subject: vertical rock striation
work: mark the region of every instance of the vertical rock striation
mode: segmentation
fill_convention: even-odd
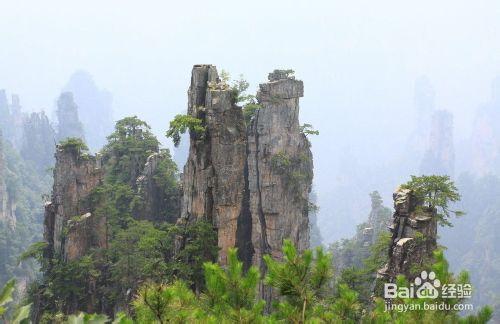
[[[300,251],[309,247],[308,199],[312,180],[312,156],[309,142],[299,127],[299,98],[303,96],[303,83],[290,76],[288,71],[277,70],[269,75],[269,82],[261,84],[257,97],[260,106],[250,124],[246,127],[241,108],[234,104],[234,93],[228,85],[220,81],[215,67],[210,65],[198,65],[193,68],[190,88],[188,92],[188,114],[202,120],[206,130],[205,134],[190,134],[190,149],[182,180],[183,194],[181,210],[181,222],[204,218],[212,221],[218,233],[218,241],[220,249],[219,260],[224,265],[228,247],[239,247],[240,256],[246,265],[254,264],[264,272],[263,255],[269,254],[278,259],[282,257],[281,250],[284,239],[291,239]]]
[[[282,241],[289,238],[301,252],[309,246],[308,200],[312,181],[312,156],[309,142],[301,130],[299,123],[299,98],[303,96],[303,83],[291,76],[289,71],[276,70],[269,75],[269,82],[260,85],[257,97],[260,107],[247,127],[241,109],[235,105],[234,91],[226,84],[220,81],[215,67],[210,65],[196,65],[193,69],[189,91],[188,114],[202,120],[206,130],[205,134],[190,134],[190,149],[182,180],[183,194],[180,222],[204,218],[212,221],[218,232],[219,260],[223,265],[226,261],[227,249],[236,246],[246,266],[253,264],[265,274],[264,255],[268,254],[277,259],[282,258]],[[273,292],[261,286],[261,296],[270,302]]]
[[[260,85],[257,98],[261,107],[257,112],[248,130],[248,177],[250,197],[250,209],[252,217],[252,243],[254,251],[252,263],[264,271],[262,256],[268,254],[277,259],[282,257],[281,247],[284,239],[291,239],[300,252],[309,247],[308,201],[312,180],[312,155],[310,149],[310,144],[305,135],[301,133],[299,123],[299,98],[303,96],[303,82],[297,80],[282,71],[276,71],[269,74],[269,82]]]
[[[236,245],[236,236],[238,219],[242,213],[245,184],[244,170],[246,161],[246,140],[244,119],[241,108],[235,105],[231,90],[228,86],[220,81],[215,66],[209,65],[197,65],[193,68],[190,88],[188,92],[188,114],[194,117],[202,119],[206,131],[204,135],[190,133],[191,140],[188,159],[184,168],[182,184],[183,192],[181,211],[181,220],[186,221],[193,221],[199,219],[206,219],[212,221],[218,233],[219,261],[224,265],[227,255],[227,249]]]
[[[398,188],[393,195],[395,211],[393,217],[393,222],[390,227],[392,234],[391,245],[389,249],[389,262],[379,272],[379,277],[386,281],[394,281],[397,275],[403,274],[408,280],[412,280],[420,273],[421,267],[427,265],[432,260],[433,252],[437,247],[437,223],[434,211],[426,209],[416,198],[411,190],[407,189]]]
[[[74,260],[85,254],[92,247],[104,247],[106,243],[106,232],[105,219],[95,219],[86,205],[85,200],[94,188],[102,182],[103,174],[98,161],[95,157],[83,154],[74,147],[65,147],[58,145],[55,154],[56,162],[54,172],[54,181],[51,201],[46,203],[44,224],[45,228],[44,233],[45,240],[49,245],[47,258],[60,257],[67,260]],[[66,227],[67,233],[63,232]]]

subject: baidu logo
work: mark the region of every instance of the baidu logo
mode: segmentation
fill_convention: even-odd
[[[429,272],[423,271],[416,277],[409,287],[399,287],[394,283],[386,283],[384,286],[384,298],[388,299],[401,298],[418,298],[435,299],[439,297],[444,298],[470,298],[471,296],[472,288],[470,284],[442,284],[433,271]]]

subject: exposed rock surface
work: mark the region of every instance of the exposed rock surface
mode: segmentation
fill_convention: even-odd
[[[285,74],[276,72],[269,74],[269,82],[260,85],[257,98],[261,107],[256,113],[248,130],[248,178],[250,197],[250,208],[252,223],[252,243],[254,251],[252,263],[257,266],[264,272],[265,268],[262,257],[266,254],[270,254],[273,258],[280,259],[283,239],[291,239],[300,252],[309,247],[308,199],[311,188],[312,176],[312,155],[310,149],[310,144],[305,135],[301,133],[299,123],[299,98],[303,96],[303,83]],[[263,291],[261,286],[261,293],[266,300],[270,300],[270,291]]]
[[[234,104],[230,88],[220,81],[215,66],[209,65],[198,65],[193,68],[190,88],[188,92],[188,114],[201,119],[206,128],[205,135],[191,134],[191,140],[188,159],[184,168],[182,185],[183,189],[183,196],[181,210],[182,220],[193,221],[199,219],[207,219],[212,221],[218,233],[219,261],[224,264],[226,260],[228,248],[235,246],[238,220],[243,211],[243,205],[245,189],[246,137],[244,120],[241,108]]]
[[[228,248],[237,246],[245,265],[253,264],[265,272],[263,255],[268,254],[277,259],[282,257],[282,244],[284,239],[289,239],[302,251],[309,246],[308,198],[311,190],[312,174],[312,156],[309,142],[299,127],[299,98],[303,96],[303,83],[291,76],[289,71],[276,70],[269,75],[269,82],[261,84],[257,97],[260,107],[247,128],[240,107],[235,105],[231,89],[218,78],[216,67],[209,65],[196,65],[193,69],[189,93],[188,114],[201,119],[206,127],[205,135],[192,133],[188,159],[184,169],[181,222],[204,218],[212,221],[218,233],[219,261],[225,264]],[[261,287],[261,295],[269,301],[272,292]]]
[[[72,137],[77,138],[84,139],[84,134],[83,127],[79,119],[78,107],[74,101],[73,94],[70,92],[63,92],[58,99],[57,104],[57,110],[56,112],[58,120],[58,127],[57,131],[58,139],[61,140]]]
[[[445,110],[439,110],[434,113],[432,119],[428,146],[423,158],[420,170],[424,174],[453,175],[454,171],[455,155],[453,141],[453,115]]]
[[[56,163],[54,171],[54,182],[51,202],[46,202],[46,208],[44,224],[45,228],[44,237],[49,244],[48,257],[59,256],[67,260],[76,259],[83,255],[92,247],[103,247],[106,243],[105,228],[103,220],[93,218],[84,202],[93,189],[101,183],[103,177],[103,173],[96,158],[88,155],[83,155],[73,147],[63,147],[59,145],[56,150]],[[65,227],[68,227],[68,235],[63,235]]]
[[[437,224],[435,212],[424,208],[420,202],[418,202],[412,191],[408,189],[398,188],[393,195],[395,211],[393,217],[393,222],[390,227],[392,234],[392,238],[391,245],[389,249],[389,261],[383,269],[379,270],[379,274],[385,281],[394,281],[397,275],[403,274],[407,279],[411,280],[420,273],[419,268],[428,264],[432,259],[433,252],[437,247],[436,239],[437,237]]]

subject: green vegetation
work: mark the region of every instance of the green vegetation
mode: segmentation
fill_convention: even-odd
[[[139,291],[140,285],[146,282],[163,285],[182,279],[191,290],[200,291],[204,288],[204,262],[216,260],[218,251],[216,234],[211,223],[199,221],[177,226],[168,222],[178,217],[178,172],[168,150],[159,150],[159,144],[147,124],[135,117],[129,117],[118,121],[114,133],[108,137],[108,143],[101,152],[105,174],[104,182],[93,189],[87,198],[79,202],[83,210],[88,210],[96,220],[104,219],[106,226],[104,230],[106,247],[89,249],[84,256],[74,260],[67,260],[61,255],[54,255],[52,259],[42,256],[46,243],[34,243],[20,258],[36,258],[42,266],[43,277],[30,287],[30,299],[37,304],[42,323],[60,322],[64,320],[90,322],[89,315],[77,315],[68,319],[65,315],[85,310],[90,307],[108,315],[114,315],[116,307],[129,310],[132,297]],[[151,176],[155,186],[155,194],[161,205],[160,215],[144,215],[145,200],[135,181],[142,173],[146,160],[154,153],[159,154],[155,171]],[[73,221],[79,219],[77,214],[63,228],[64,235]],[[96,242],[98,233],[92,233],[88,240]],[[95,321],[104,319],[96,317]]]
[[[369,316],[370,322],[379,323],[385,322],[396,323],[486,323],[492,318],[492,311],[490,307],[485,307],[478,311],[477,315],[470,315],[466,317],[460,317],[459,312],[452,307],[464,301],[464,299],[456,298],[444,298],[439,295],[436,299],[426,298],[397,298],[391,302],[395,305],[399,304],[411,306],[416,305],[414,310],[403,312],[395,310],[389,311],[385,311],[385,301],[379,297],[375,301],[375,308]],[[442,285],[447,284],[469,284],[469,276],[467,272],[461,272],[458,276],[454,276],[449,270],[449,266],[441,249],[434,252],[434,264],[430,267]],[[435,309],[424,309],[424,303],[431,304],[437,303],[439,304],[444,303],[446,305],[443,310]],[[410,287],[404,276],[398,276],[397,281],[398,287]]]
[[[37,266],[31,259],[19,263],[19,257],[31,244],[42,240],[43,226],[43,194],[49,191],[51,180],[50,174],[38,172],[31,163],[24,161],[17,151],[7,142],[0,143],[0,150],[3,149],[4,169],[0,171],[0,177],[5,181],[7,193],[11,202],[15,203],[15,222],[11,219],[0,220],[0,288],[11,278],[15,278],[19,281],[26,279],[31,280],[36,276]]]
[[[181,139],[181,134],[185,134],[188,129],[191,133],[191,135],[197,138],[203,138],[204,134],[206,130],[202,120],[198,118],[194,117],[190,115],[182,115],[178,114],[170,123],[169,129],[166,133],[167,138],[172,138],[175,146],[178,147],[180,143]]]
[[[149,125],[135,116],[122,119],[116,123],[115,130],[108,138],[108,143],[102,151],[103,159],[106,168],[108,179],[111,183],[127,183],[135,187],[135,182],[147,159],[150,155],[159,151],[159,142],[152,133]]]
[[[6,283],[0,291],[0,319],[2,323],[9,324],[26,324],[30,322],[28,321],[31,307],[31,305],[25,305],[17,308],[14,312],[10,312],[8,305],[13,302],[13,295],[16,287],[16,283],[15,279],[11,279]],[[12,313],[11,317],[8,313]]]
[[[272,156],[270,161],[272,170],[281,176],[287,185],[290,191],[295,195],[295,198],[298,202],[302,199],[308,199],[301,196],[300,189],[304,183],[308,183],[312,181],[312,174],[311,174],[305,170],[308,170],[307,166],[310,162],[310,157],[305,154],[296,156],[292,156],[285,152],[279,152]]]
[[[441,176],[434,175],[430,176],[411,176],[411,180],[402,186],[404,188],[413,190],[416,197],[423,202],[426,207],[431,210],[435,209],[437,213],[438,223],[442,226],[453,226],[448,220],[453,213],[457,217],[465,214],[461,211],[457,210],[451,210],[449,206],[450,202],[456,202],[460,200],[460,195],[454,183],[449,176]]]
[[[307,136],[310,135],[319,135],[319,131],[318,130],[314,130],[312,125],[307,123],[300,126],[300,132],[305,135]]]
[[[65,150],[66,151],[73,152],[78,155],[81,155],[88,152],[88,147],[82,139],[74,137],[70,137],[60,141],[59,145],[61,149]]]
[[[277,261],[266,255],[267,274],[263,282],[259,280],[259,271],[252,267],[244,274],[242,262],[237,260],[235,249],[229,250],[227,267],[209,262],[204,264],[205,288],[197,294],[181,279],[168,284],[148,282],[144,283],[135,296],[129,315],[118,313],[113,323],[302,323],[420,323],[424,324],[437,323],[487,323],[492,315],[490,307],[482,308],[477,314],[463,317],[452,307],[464,301],[456,298],[396,298],[392,304],[420,305],[422,310],[416,310],[401,312],[396,309],[385,310],[384,300],[377,298],[371,302],[370,306],[363,306],[359,299],[359,294],[344,283],[337,283],[334,296],[331,291],[331,255],[323,252],[322,248],[317,248],[314,253],[308,249],[300,255],[290,241],[285,241],[283,248],[283,261]],[[435,263],[430,267],[442,284],[465,284],[469,282],[467,273],[463,272],[456,276],[449,272],[448,265],[441,250],[435,252]],[[281,298],[272,305],[269,313],[264,312],[265,302],[258,297],[257,290],[259,282],[272,288]],[[105,320],[104,316],[79,314],[78,316],[70,316],[69,320],[84,319],[83,323],[94,323],[90,319]],[[424,310],[423,302],[429,303],[442,302],[451,308],[446,310],[438,309]],[[408,283],[404,277],[398,277],[398,287],[408,287]]]

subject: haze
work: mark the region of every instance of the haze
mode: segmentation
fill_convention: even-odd
[[[0,88],[19,95],[24,109],[30,111],[46,110],[51,114],[56,99],[71,75],[78,70],[84,70],[92,75],[96,84],[113,95],[114,119],[134,114],[147,121],[166,144],[171,145],[163,135],[172,116],[185,111],[191,66],[198,63],[214,64],[236,76],[243,73],[254,89],[274,68],[292,68],[305,84],[305,96],[301,102],[301,120],[314,125],[321,135],[312,138],[315,168],[315,186],[321,210],[319,221],[326,242],[354,233],[356,222],[365,219],[369,209],[369,191],[380,190],[387,205],[391,206],[390,193],[404,179],[401,172],[388,180],[376,174],[402,160],[409,134],[415,129],[414,85],[417,78],[425,74],[434,88],[436,109],[448,109],[454,116],[454,138],[459,162],[461,143],[469,137],[477,108],[491,98],[491,82],[500,72],[500,2],[494,0],[454,1],[262,1],[141,1],[87,1],[78,3],[66,1],[19,1],[2,3],[0,10]],[[350,175],[361,178],[350,184],[351,191],[367,198],[350,217],[339,216],[332,198],[343,179]]]

